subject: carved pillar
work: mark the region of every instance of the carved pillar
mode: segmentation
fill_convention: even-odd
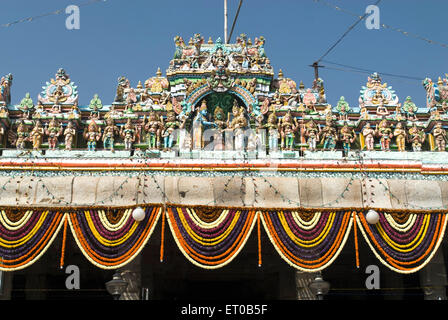
[[[12,282],[13,272],[4,272],[0,271],[0,300],[11,300]]]
[[[119,300],[140,300],[141,294],[141,255],[138,255],[135,259],[125,266],[120,269],[120,274],[123,279],[128,283],[128,285],[125,291],[121,296]]]
[[[313,273],[297,271],[295,272],[296,294],[297,300],[317,300],[317,298],[311,291],[309,287],[310,283],[313,281],[316,276],[316,273]]]
[[[423,289],[424,295],[425,295],[424,300],[447,300],[446,292],[447,278],[445,270],[445,265],[443,252],[440,247],[439,249],[433,257],[430,263],[427,264],[424,268],[420,270],[419,274],[420,278],[420,284]]]

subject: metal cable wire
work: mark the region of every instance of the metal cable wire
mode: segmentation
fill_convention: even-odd
[[[61,9],[39,15],[20,19],[9,23],[3,24],[0,25],[0,27],[5,27],[3,28],[9,27],[13,25],[25,22],[29,22],[45,17],[53,15],[58,15],[65,12],[65,8]],[[87,6],[98,2],[105,2],[108,0],[92,0],[76,5],[79,7]]]
[[[358,23],[362,21],[368,14],[369,13],[365,13],[365,14],[357,19],[355,23],[348,27],[348,28],[330,48],[317,60],[316,59],[317,64],[319,62],[333,50],[347,35],[350,31],[354,29]],[[376,5],[378,5],[381,0],[377,0],[375,4]]]

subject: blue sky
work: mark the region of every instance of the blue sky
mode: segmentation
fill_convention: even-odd
[[[164,73],[174,52],[173,38],[178,34],[187,41],[195,33],[201,33],[205,39],[223,37],[223,0],[171,0],[159,1],[137,0],[109,0],[81,7],[81,30],[67,30],[65,26],[66,14],[54,15],[0,29],[0,75],[13,73],[12,102],[17,104],[28,91],[36,102],[40,89],[56,72],[59,67],[63,67],[78,86],[81,106],[87,104],[97,92],[105,105],[113,101],[118,76],[125,75],[134,85],[154,75],[159,66]],[[308,66],[322,55],[355,20],[355,18],[310,0],[244,0],[232,39],[243,32],[253,39],[262,35],[266,38],[265,50],[276,72],[281,68],[286,76],[310,86],[314,76],[313,69]],[[369,31],[361,21],[325,59],[334,62],[389,73],[436,79],[448,72],[448,48],[435,45],[385,29]],[[381,22],[442,43],[448,43],[446,28],[446,13],[448,9],[448,0],[382,0],[379,6]],[[360,87],[366,83],[367,74],[345,72],[321,69],[320,76],[324,80],[329,103],[335,105],[341,95],[352,105],[357,105]],[[61,9],[71,4],[81,4],[87,1],[45,0],[0,0],[0,24]],[[420,108],[425,106],[425,92],[420,81],[383,76],[383,81],[393,86],[402,102],[409,94]],[[352,12],[363,14],[367,5],[372,4],[377,0],[327,0],[332,3]],[[240,0],[229,0],[229,29]]]

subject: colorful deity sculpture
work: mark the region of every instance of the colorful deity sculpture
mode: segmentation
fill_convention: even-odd
[[[281,137],[281,148],[284,150],[293,150],[294,148],[295,132],[299,126],[295,117],[293,118],[289,109],[288,111],[281,120],[279,125],[280,129]]]
[[[244,107],[239,107],[235,99],[232,111],[234,118],[229,122],[228,120],[228,128],[233,131],[234,141],[234,150],[239,151],[244,151],[245,147],[245,130],[248,124],[245,114]]]
[[[336,128],[334,128],[333,121],[327,118],[326,122],[326,126],[322,129],[321,134],[322,132],[322,137],[323,149],[325,150],[329,150],[334,151],[336,146],[336,143],[338,139]]]
[[[445,151],[446,149],[446,142],[447,140],[446,131],[447,130],[443,129],[442,124],[441,122],[438,122],[433,130],[433,134],[435,143],[435,148],[436,146],[437,151]]]
[[[34,127],[30,133],[30,138],[32,142],[33,150],[39,150],[41,146],[44,134],[44,129],[42,126],[40,121],[38,120],[37,120]]]
[[[225,119],[225,114],[223,110],[220,106],[217,106],[214,111],[213,121],[216,126],[213,136],[214,137],[213,144],[214,142],[213,149],[214,151],[224,150],[224,142],[223,133],[227,126],[227,123]]]
[[[407,136],[406,131],[403,127],[402,123],[400,122],[398,122],[394,131],[393,134],[395,136],[397,145],[398,151],[405,151],[405,144]]]
[[[410,127],[408,134],[409,134],[409,139],[412,145],[413,150],[414,152],[418,152],[422,150],[422,146],[425,140],[425,134],[423,130],[419,129],[415,123],[414,124],[411,129]]]
[[[348,103],[345,100],[344,96],[341,96],[339,100],[335,109],[336,109],[339,115],[339,120],[348,121],[348,115],[351,110]]]
[[[12,85],[12,82],[13,78],[12,73],[0,78],[0,104],[9,105],[11,102],[11,96],[10,89]]]
[[[98,94],[94,94],[93,100],[92,98],[89,105],[89,109],[91,110],[91,117],[97,118],[98,120],[99,116],[99,110],[101,110],[103,106],[102,103],[103,102],[99,99]]]
[[[411,97],[409,95],[404,102],[402,108],[402,110],[405,114],[408,120],[412,120],[413,121],[417,120],[416,113],[417,109],[418,109],[416,105],[412,101]]]
[[[122,136],[124,143],[125,150],[130,150],[132,149],[132,145],[135,141],[136,135],[136,131],[131,119],[132,118],[128,118],[126,123],[125,125],[121,127],[120,134]]]
[[[278,140],[280,136],[279,131],[279,127],[277,121],[277,117],[275,113],[275,111],[273,111],[268,117],[267,123],[263,126],[268,129],[268,141],[269,151],[273,151],[274,152],[278,151]]]
[[[374,149],[374,138],[376,134],[376,130],[371,127],[370,123],[367,123],[364,127],[362,131],[362,135],[363,135],[366,148],[369,151],[373,151]]]
[[[383,119],[378,126],[378,133],[380,137],[381,149],[381,150],[386,151],[390,151],[390,142],[393,136],[393,133],[387,120]]]
[[[34,108],[34,104],[31,98],[29,93],[26,93],[25,97],[22,99],[18,107],[23,113],[23,117],[24,119],[28,119],[30,115],[30,113]]]
[[[109,150],[114,151],[114,140],[115,136],[118,132],[118,128],[115,126],[114,121],[112,118],[108,118],[106,122],[106,126],[102,135],[103,147],[105,150]]]
[[[76,130],[73,126],[73,125],[72,121],[69,121],[66,128],[63,133],[65,138],[65,149],[68,150],[72,150],[72,149],[74,138],[76,135]]]
[[[62,128],[59,124],[55,118],[54,117],[46,128],[45,132],[48,137],[48,146],[49,150],[55,150],[57,146],[58,141],[58,137],[62,134]]]
[[[93,118],[89,123],[88,128],[85,129],[84,136],[87,141],[87,145],[88,151],[95,151],[96,149],[97,141],[99,141],[101,137],[101,129],[95,121]]]
[[[393,116],[394,119],[399,122],[405,120],[405,118],[402,113],[401,108],[401,103],[399,103],[396,107],[395,112]]]
[[[23,120],[20,120],[19,123],[17,130],[17,139],[15,143],[16,147],[16,148],[20,150],[25,149],[25,146],[28,136],[27,128],[26,127]]]
[[[204,147],[204,143],[203,139],[204,131],[210,128],[215,128],[218,126],[214,123],[207,120],[208,112],[207,107],[205,99],[203,99],[200,107],[196,115],[193,120],[192,124],[193,130],[193,150],[200,150]]]
[[[307,141],[308,147],[311,152],[313,152],[317,150],[317,142],[319,141],[319,137],[320,129],[313,120],[311,120],[306,124],[305,135],[307,137]]]
[[[167,120],[164,124],[164,131],[162,135],[162,136],[164,140],[164,146],[165,150],[170,150],[173,148],[175,137],[176,139],[176,131],[180,126],[180,124],[178,120],[176,120],[176,115],[174,111],[168,111],[167,114]]]
[[[157,115],[155,111],[151,109],[148,116],[147,123],[144,117],[144,120],[143,118],[144,124],[144,129],[145,131],[149,149],[152,150],[158,149],[160,146],[160,139],[163,128],[163,124],[159,117]]]
[[[351,144],[355,141],[356,137],[356,135],[354,129],[350,129],[347,123],[346,122],[342,128],[341,127],[340,134],[340,140],[342,141],[344,153],[346,156],[350,150],[351,146]]]

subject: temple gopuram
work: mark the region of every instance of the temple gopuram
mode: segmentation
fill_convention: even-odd
[[[174,55],[164,75],[159,68],[154,76],[134,82],[121,75],[109,101],[95,94],[88,105],[80,105],[76,79],[70,79],[70,70],[60,68],[54,76],[13,103],[13,74],[8,74],[0,79],[0,286],[2,299],[67,299],[71,298],[108,299],[159,299],[222,298],[230,295],[235,298],[310,300],[317,299],[446,299],[446,229],[448,206],[448,158],[446,151],[448,116],[448,78],[424,79],[421,91],[413,95],[426,95],[426,106],[416,106],[411,96],[398,94],[378,73],[372,73],[360,87],[358,105],[350,105],[342,94],[337,101],[328,101],[323,79],[317,77],[310,86],[287,77],[281,69],[275,72],[265,51],[266,39],[262,36],[252,39],[242,33],[232,45],[196,34],[186,42],[179,36],[174,38]],[[72,282],[74,269],[79,271],[79,279]]]

